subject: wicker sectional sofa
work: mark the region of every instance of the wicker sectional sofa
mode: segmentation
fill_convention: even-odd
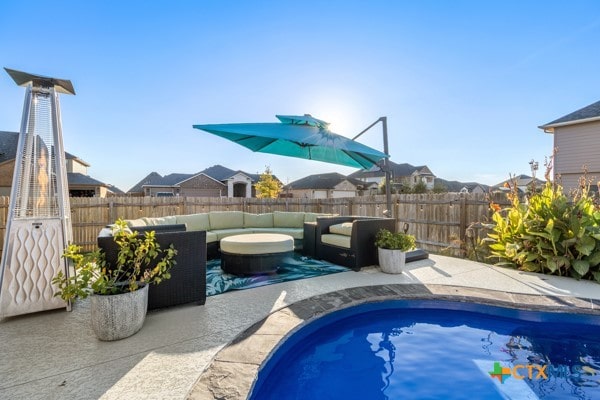
[[[206,231],[207,254],[208,258],[213,258],[218,256],[219,241],[223,238],[228,236],[247,233],[278,233],[293,236],[296,249],[301,249],[303,244],[303,227],[305,222],[315,223],[318,217],[332,216],[329,214],[325,214],[305,212],[291,212],[275,211],[270,213],[258,214],[236,211],[210,211],[212,212],[152,218],[148,217],[126,221],[130,228],[172,225],[185,225],[186,231]]]

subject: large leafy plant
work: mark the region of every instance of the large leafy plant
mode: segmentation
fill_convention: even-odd
[[[548,181],[540,192],[531,194],[527,202],[521,202],[515,190],[509,197],[511,204],[507,209],[501,209],[493,203],[492,230],[487,240],[491,256],[497,259],[497,265],[505,265],[523,270],[600,281],[600,213],[587,184],[580,185],[580,189],[569,197],[564,194],[561,186]]]
[[[58,287],[57,295],[67,302],[79,298],[85,298],[92,293],[104,295],[124,293],[137,290],[142,284],[157,284],[166,279],[170,279],[170,270],[176,263],[175,258],[177,251],[172,244],[167,249],[162,249],[156,239],[154,231],[146,232],[142,235],[129,229],[124,221],[119,219],[113,227],[113,236],[118,248],[117,264],[109,268],[106,263],[104,253],[99,249],[87,253],[82,251],[82,247],[71,244],[64,250],[63,257],[71,261],[75,274],[68,277],[60,270],[51,282]]]

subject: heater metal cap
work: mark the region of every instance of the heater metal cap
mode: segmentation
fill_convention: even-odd
[[[19,86],[26,86],[30,81],[34,86],[49,87],[54,87],[57,92],[75,95],[75,91],[70,80],[54,78],[24,72],[11,69],[5,67],[6,72],[8,73]]]

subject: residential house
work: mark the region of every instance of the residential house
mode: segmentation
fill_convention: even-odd
[[[106,197],[124,193],[117,188],[93,178],[88,175],[89,164],[81,159],[65,151],[69,195],[73,197]],[[18,144],[19,132],[14,132],[0,131],[0,195],[9,196],[11,192],[12,181],[14,172],[15,160]]]
[[[541,189],[545,183],[545,181],[523,174],[521,174],[501,182],[493,186],[493,191],[508,191],[511,189],[507,186],[511,187],[516,184],[518,190],[522,193],[531,193],[534,189],[537,191]]]
[[[255,193],[253,185],[260,179],[260,175],[247,173],[243,171],[235,171],[220,165],[216,165],[195,174],[186,174],[176,173],[163,176],[155,172],[149,174],[128,191],[128,195],[157,197],[164,196],[210,197],[254,197]]]
[[[467,182],[453,181],[449,181],[436,177],[436,186],[439,186],[445,188],[447,192],[456,193],[488,193],[489,189],[489,186],[475,182]]]
[[[392,162],[388,160],[390,171],[392,186],[393,191],[401,191],[405,188],[410,188],[416,186],[419,182],[423,182],[428,190],[433,189],[435,182],[435,176],[427,166],[414,166],[408,163],[398,164]],[[385,178],[385,174],[383,170],[383,160],[367,170],[360,170],[348,176],[366,182],[373,182],[379,184],[383,182]]]
[[[289,197],[317,199],[330,198],[353,197],[361,195],[372,190],[377,191],[377,183],[370,182],[366,182],[356,179],[347,177],[338,173],[328,173],[324,174],[317,174],[308,176],[295,181],[288,184],[283,187],[282,195]]]
[[[599,101],[538,127],[547,133],[553,134],[554,146],[557,151],[553,159],[554,176],[559,179],[566,193],[579,187],[579,180],[586,169],[587,176],[594,184],[600,180],[600,127],[600,101]]]

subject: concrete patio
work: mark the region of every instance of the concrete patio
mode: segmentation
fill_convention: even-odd
[[[392,285],[397,293],[404,284],[407,289],[425,285],[429,292],[464,298],[501,299],[505,302],[531,301],[537,299],[539,304],[571,312],[597,312],[600,298],[600,286],[596,283],[508,270],[470,261],[440,256],[433,256],[428,260],[411,263],[402,275],[382,274],[377,267],[370,267],[358,272],[348,272],[289,282],[209,297],[205,306],[188,305],[149,313],[143,329],[132,337],[116,342],[102,342],[96,339],[90,328],[88,301],[78,302],[71,313],[59,310],[0,320],[0,353],[2,357],[0,368],[0,399],[155,399],[216,398],[207,387],[206,371],[223,357],[221,350],[251,326],[274,312],[311,297],[365,286]]]

